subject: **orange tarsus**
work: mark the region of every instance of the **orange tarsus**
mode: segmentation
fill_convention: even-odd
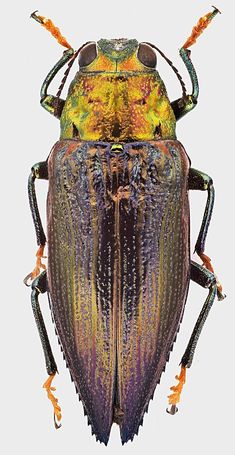
[[[198,254],[203,263],[202,265],[206,268],[211,272],[214,274],[214,269],[211,263],[211,258],[207,256],[207,255],[203,253],[200,253]]]
[[[214,269],[212,265],[210,257],[203,253],[200,253],[198,254],[201,259],[203,263],[202,265],[207,269],[214,274]],[[217,288],[220,294],[224,293],[223,292],[222,286],[217,279],[217,277],[216,276]]]
[[[46,258],[47,257],[43,255],[44,251],[45,245],[40,245],[39,249],[37,250],[36,257],[37,257],[36,261],[36,265],[32,272],[27,275],[24,280],[24,284],[27,286],[30,286],[32,281],[41,273],[41,270],[45,270],[46,269],[46,265],[42,263],[41,259],[44,258]]]
[[[44,251],[45,245],[40,245],[39,249],[37,250],[36,257],[36,265],[32,272],[31,272],[30,276],[31,280],[35,279],[40,273],[42,268],[44,270],[46,269],[46,265],[41,262],[42,258],[46,258],[47,257],[43,255],[44,253]]]
[[[168,411],[171,413],[175,413],[177,410],[176,405],[180,400],[181,393],[184,385],[186,381],[186,368],[185,366],[181,366],[181,370],[179,376],[178,375],[174,378],[180,382],[175,386],[173,386],[169,389],[173,391],[173,393],[172,394],[168,396],[169,404],[170,405],[174,408],[174,412]]]
[[[55,375],[55,373],[50,375],[49,376],[48,378],[43,385],[43,388],[45,388],[47,392],[47,395],[53,406],[54,412],[54,421],[56,429],[58,429],[61,425],[59,424],[58,426],[57,421],[60,422],[62,416],[60,407],[58,404],[58,399],[56,398],[55,397],[53,393],[56,389],[56,388],[51,386],[52,380],[54,379]]]
[[[213,7],[214,11],[208,13],[202,17],[201,17],[197,23],[193,28],[192,32],[190,36],[186,41],[182,47],[185,49],[187,49],[195,43],[196,43],[197,39],[207,27],[215,15],[220,12],[217,7]]]
[[[52,21],[50,19],[36,14],[37,11],[36,11],[31,14],[31,17],[41,24],[44,28],[45,28],[55,37],[58,42],[58,43],[67,48],[70,49],[72,48],[70,44],[69,44],[64,36],[63,37],[58,27],[56,27]]]

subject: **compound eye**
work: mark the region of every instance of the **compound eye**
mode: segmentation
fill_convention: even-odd
[[[155,68],[157,64],[157,59],[156,54],[152,48],[148,45],[144,43],[140,43],[139,46],[137,56],[140,62],[144,65],[150,68]]]
[[[90,43],[88,43],[80,52],[79,54],[78,61],[80,67],[84,67],[89,65],[94,61],[97,56],[97,50],[96,43],[94,42]]]

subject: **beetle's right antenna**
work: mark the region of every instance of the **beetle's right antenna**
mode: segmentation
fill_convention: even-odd
[[[37,10],[32,13],[30,17],[31,17],[50,32],[56,39],[58,43],[70,50],[73,50],[72,47],[61,33],[58,27],[57,28],[51,20],[51,19],[45,17],[40,15],[37,15]],[[87,42],[81,46],[78,50],[73,53],[71,53],[71,58],[69,61],[68,66],[64,74],[64,76],[62,80],[56,95],[55,108],[55,115],[59,108],[59,99],[64,86],[70,71],[75,60],[77,56],[83,47],[89,43],[90,42]],[[47,82],[47,87],[48,85],[48,80]],[[67,52],[69,51],[64,51]]]
[[[219,13],[221,14],[221,13],[217,7],[213,6],[214,10],[213,11],[206,14],[198,20],[197,24],[193,27],[192,32],[190,36],[186,41],[182,47],[183,49],[187,49],[193,45],[195,42],[196,44],[197,39],[203,32],[207,27],[215,16]]]

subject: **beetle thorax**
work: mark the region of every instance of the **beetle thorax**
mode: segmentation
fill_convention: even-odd
[[[101,39],[96,45],[92,43],[88,45],[87,53],[80,56],[80,70],[71,84],[61,118],[61,138],[76,138],[84,140],[107,141],[153,140],[158,139],[175,138],[175,117],[168,98],[164,84],[155,68],[156,62],[156,57],[152,50],[147,49],[145,44],[140,44],[135,40],[119,39],[107,40]],[[89,63],[89,57],[94,59]],[[153,68],[146,64],[154,66]]]

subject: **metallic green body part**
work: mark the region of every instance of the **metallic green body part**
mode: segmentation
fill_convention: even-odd
[[[204,251],[205,247],[205,241],[212,214],[213,206],[214,206],[215,194],[212,178],[206,174],[202,172],[192,168],[191,167],[189,177],[189,189],[193,190],[208,191],[208,196],[204,214],[201,227],[195,247],[195,250],[198,255]]]
[[[64,103],[64,100],[55,98],[55,96],[47,94],[48,87],[56,75],[63,66],[70,60],[74,53],[73,49],[69,49],[63,53],[63,55],[48,74],[42,85],[40,93],[41,104],[48,112],[57,117],[61,116],[57,113],[62,111]]]

